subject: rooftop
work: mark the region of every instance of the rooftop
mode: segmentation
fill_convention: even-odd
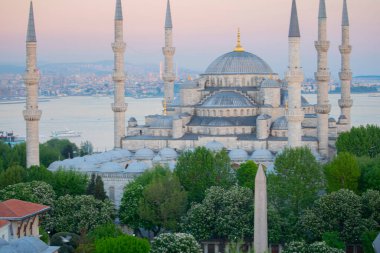
[[[42,213],[49,210],[51,208],[48,206],[42,205],[30,202],[23,201],[14,199],[10,199],[0,203],[0,219],[5,220],[21,220],[28,217]]]

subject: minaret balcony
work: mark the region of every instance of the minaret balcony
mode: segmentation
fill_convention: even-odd
[[[317,51],[322,52],[326,52],[328,51],[330,46],[330,42],[328,41],[315,41],[315,49],[316,47]]]
[[[174,82],[176,78],[177,77],[173,74],[175,73],[164,73],[162,77],[163,77],[164,82]]]
[[[353,105],[353,101],[352,99],[342,98],[344,99],[339,99],[338,102],[340,108],[351,108]]]
[[[352,46],[350,45],[341,45],[343,46],[339,46],[340,53],[343,54],[350,54],[352,50]]]
[[[128,107],[126,103],[113,103],[111,104],[113,112],[124,112],[126,111]]]
[[[315,106],[315,112],[318,114],[326,114],[330,113],[331,109],[331,105],[329,104],[318,104],[316,105]]]
[[[113,72],[112,78],[114,82],[124,82],[126,78],[124,73],[115,72],[114,74]]]
[[[328,82],[330,79],[330,72],[326,70],[319,70],[319,71],[315,73],[315,78],[317,81]]]
[[[352,80],[352,72],[348,71],[344,71],[339,73],[340,80],[344,81],[348,81]]]
[[[112,48],[115,54],[116,53],[124,53],[126,48],[126,43],[122,42],[115,42],[113,43],[112,44]]]
[[[26,109],[28,110],[24,110],[23,113],[24,119],[27,121],[39,121],[41,117],[42,113],[42,111],[41,110],[33,109]]]
[[[167,56],[174,56],[175,52],[175,47],[163,47],[162,50],[164,55]]]

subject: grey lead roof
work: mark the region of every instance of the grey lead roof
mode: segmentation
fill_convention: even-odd
[[[253,106],[253,103],[246,97],[236,92],[230,91],[223,91],[214,94],[208,98],[202,103],[201,107],[222,108],[224,107],[231,108],[249,107]]]
[[[293,0],[292,4],[291,17],[289,31],[289,37],[300,37],[300,31],[299,27],[298,16],[296,2],[297,1]]]
[[[347,6],[347,2],[348,1],[344,0],[343,10],[342,21],[342,26],[349,26],[349,20]]]
[[[121,1],[122,0],[117,0],[116,5],[115,16],[115,20],[123,20],[122,6]]]
[[[33,7],[33,3],[31,0],[30,5],[29,19],[28,24],[27,37],[26,41],[29,42],[36,42],[36,35],[35,31],[34,16]]]
[[[166,17],[165,24],[165,28],[169,28],[170,29],[173,27],[172,22],[171,11],[170,4],[170,0],[168,0],[167,3]]]
[[[326,7],[325,0],[320,0],[319,9],[319,16],[317,17],[322,18],[327,18],[326,11]]]
[[[236,126],[256,126],[256,120],[257,116],[243,117],[211,117],[197,116],[193,116],[191,121],[189,122],[188,126],[202,126],[215,127]]]

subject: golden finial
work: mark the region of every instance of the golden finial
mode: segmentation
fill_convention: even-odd
[[[165,98],[163,101],[163,115],[166,116],[167,116],[167,103]]]
[[[241,43],[241,39],[240,28],[238,28],[237,40],[237,44],[234,50],[236,52],[243,52],[246,50],[242,47]]]

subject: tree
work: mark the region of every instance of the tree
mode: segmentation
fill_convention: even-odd
[[[17,199],[30,202],[37,203],[45,205],[52,206],[55,198],[55,193],[51,185],[44,182],[36,181],[31,182],[14,184],[6,187],[2,190],[0,190],[0,199],[4,201],[10,199]]]
[[[105,200],[107,197],[106,193],[104,189],[104,184],[102,180],[101,176],[97,175],[96,178],[95,182],[94,195],[95,198],[101,200]]]
[[[221,239],[228,240],[234,240],[248,238],[252,238],[253,228],[253,193],[250,189],[243,187],[235,186],[227,190],[221,187],[215,186],[207,190],[204,200],[198,204],[194,203],[183,219],[182,224],[182,230],[187,233],[194,235],[197,240]]]
[[[59,151],[60,155],[62,156],[61,159],[65,158],[63,159],[73,158],[74,156],[78,151],[78,147],[73,143],[66,139],[52,139],[43,144],[43,146],[51,149]]]
[[[320,165],[316,160],[309,148],[305,147],[291,149],[287,148],[276,158],[274,172],[267,175],[268,187],[268,197],[269,205],[278,211],[280,225],[271,224],[274,226],[281,226],[282,234],[281,238],[285,239],[288,242],[297,238],[296,232],[297,229],[296,224],[301,213],[306,209],[311,206],[318,197],[322,190],[324,185],[324,176]]]
[[[65,170],[61,169],[54,172],[53,173],[51,184],[56,192],[57,196],[63,196],[67,194],[72,195],[80,195],[85,194],[88,181],[87,175],[84,174],[76,171],[70,170]]]
[[[358,184],[360,176],[360,168],[355,156],[349,153],[345,152],[340,152],[331,162],[326,165],[324,169],[327,181],[327,187],[330,192],[336,191],[340,189],[348,189],[357,192],[358,190]]]
[[[185,253],[183,252],[190,253],[200,253],[200,246],[192,235],[188,234],[180,233],[171,234],[167,233],[166,234],[162,234],[157,237],[153,240],[152,245],[151,253]]]
[[[107,224],[97,226],[88,234],[88,238],[92,241],[94,242],[97,240],[105,238],[111,238],[109,237],[115,238],[119,236],[123,235],[123,233],[120,228],[118,228],[115,224],[111,223],[107,223]]]
[[[194,202],[201,202],[204,198],[206,189],[212,186],[220,186],[226,188],[228,188],[235,184],[236,180],[234,176],[234,173],[231,167],[231,163],[227,153],[225,150],[215,153],[203,147],[198,147],[193,151],[189,151],[182,153],[177,162],[174,172],[178,177],[182,186],[183,186],[188,193],[189,203]]]
[[[363,193],[361,197],[362,211],[363,218],[367,220],[367,229],[370,230],[380,230],[380,193],[379,191],[371,190],[366,191],[368,192]]]
[[[60,232],[53,235],[50,241],[50,245],[55,246],[60,246],[59,253],[74,253],[75,249],[78,247],[80,238],[77,234],[64,232]]]
[[[324,233],[334,231],[339,233],[339,238],[346,243],[358,243],[361,235],[365,230],[365,222],[362,216],[362,206],[360,197],[353,192],[345,189],[343,189],[324,196],[316,201],[313,208],[303,214],[298,225],[300,229],[301,234],[305,236],[307,240],[312,242],[321,240]]]
[[[361,172],[361,176],[359,182],[359,187],[361,192],[365,192],[366,190],[371,189],[380,191],[380,155],[377,155],[379,156],[373,158],[367,157],[359,157],[358,160],[359,165]]]
[[[80,143],[80,156],[91,155],[93,152],[93,146],[91,142],[87,141]]]
[[[0,189],[1,189],[9,185],[20,183],[26,180],[26,170],[22,167],[18,165],[15,165],[10,167],[7,170],[0,173]]]
[[[285,249],[282,253],[343,253],[345,252],[341,249],[337,249],[329,246],[324,242],[316,242],[312,244],[309,245],[304,242],[300,241],[302,242],[292,242],[286,245]]]
[[[58,198],[54,204],[54,208],[51,214],[52,218],[48,222],[51,230],[56,231],[66,231],[79,234],[83,231],[89,231],[97,226],[112,222],[114,215],[113,203],[106,201],[101,201],[96,199],[92,196],[85,195],[75,196],[66,195]]]
[[[255,177],[258,169],[258,167],[256,163],[250,160],[240,165],[236,172],[236,177],[239,185],[243,187],[246,187],[252,190],[254,190]]]
[[[366,126],[354,127],[348,132],[341,133],[336,141],[336,145],[338,153],[343,152],[348,152],[360,157],[361,156],[368,156],[373,158],[380,153],[380,127],[375,125],[368,125]]]
[[[170,176],[157,178],[145,187],[142,193],[142,198],[140,199],[138,209],[140,218],[151,226],[145,227],[153,232],[156,237],[163,227],[166,230],[176,231],[181,216],[185,213],[187,204],[187,193],[182,188],[177,177],[171,174]]]
[[[106,238],[100,239],[95,242],[95,253],[148,253],[150,250],[150,246],[148,240],[142,239],[127,235],[123,235],[115,238]]]
[[[86,194],[89,195],[94,195],[95,193],[95,182],[96,176],[93,172],[91,175],[91,178],[86,190]]]
[[[49,167],[50,164],[56,161],[61,160],[59,159],[63,157],[62,156],[60,152],[60,150],[50,147],[45,144],[41,144],[39,145],[40,149],[40,161],[41,165],[46,166],[44,167]]]
[[[52,172],[47,169],[43,166],[31,166],[30,168],[26,170],[26,180],[27,182],[36,181],[42,181],[50,184],[52,180],[53,174]]]

